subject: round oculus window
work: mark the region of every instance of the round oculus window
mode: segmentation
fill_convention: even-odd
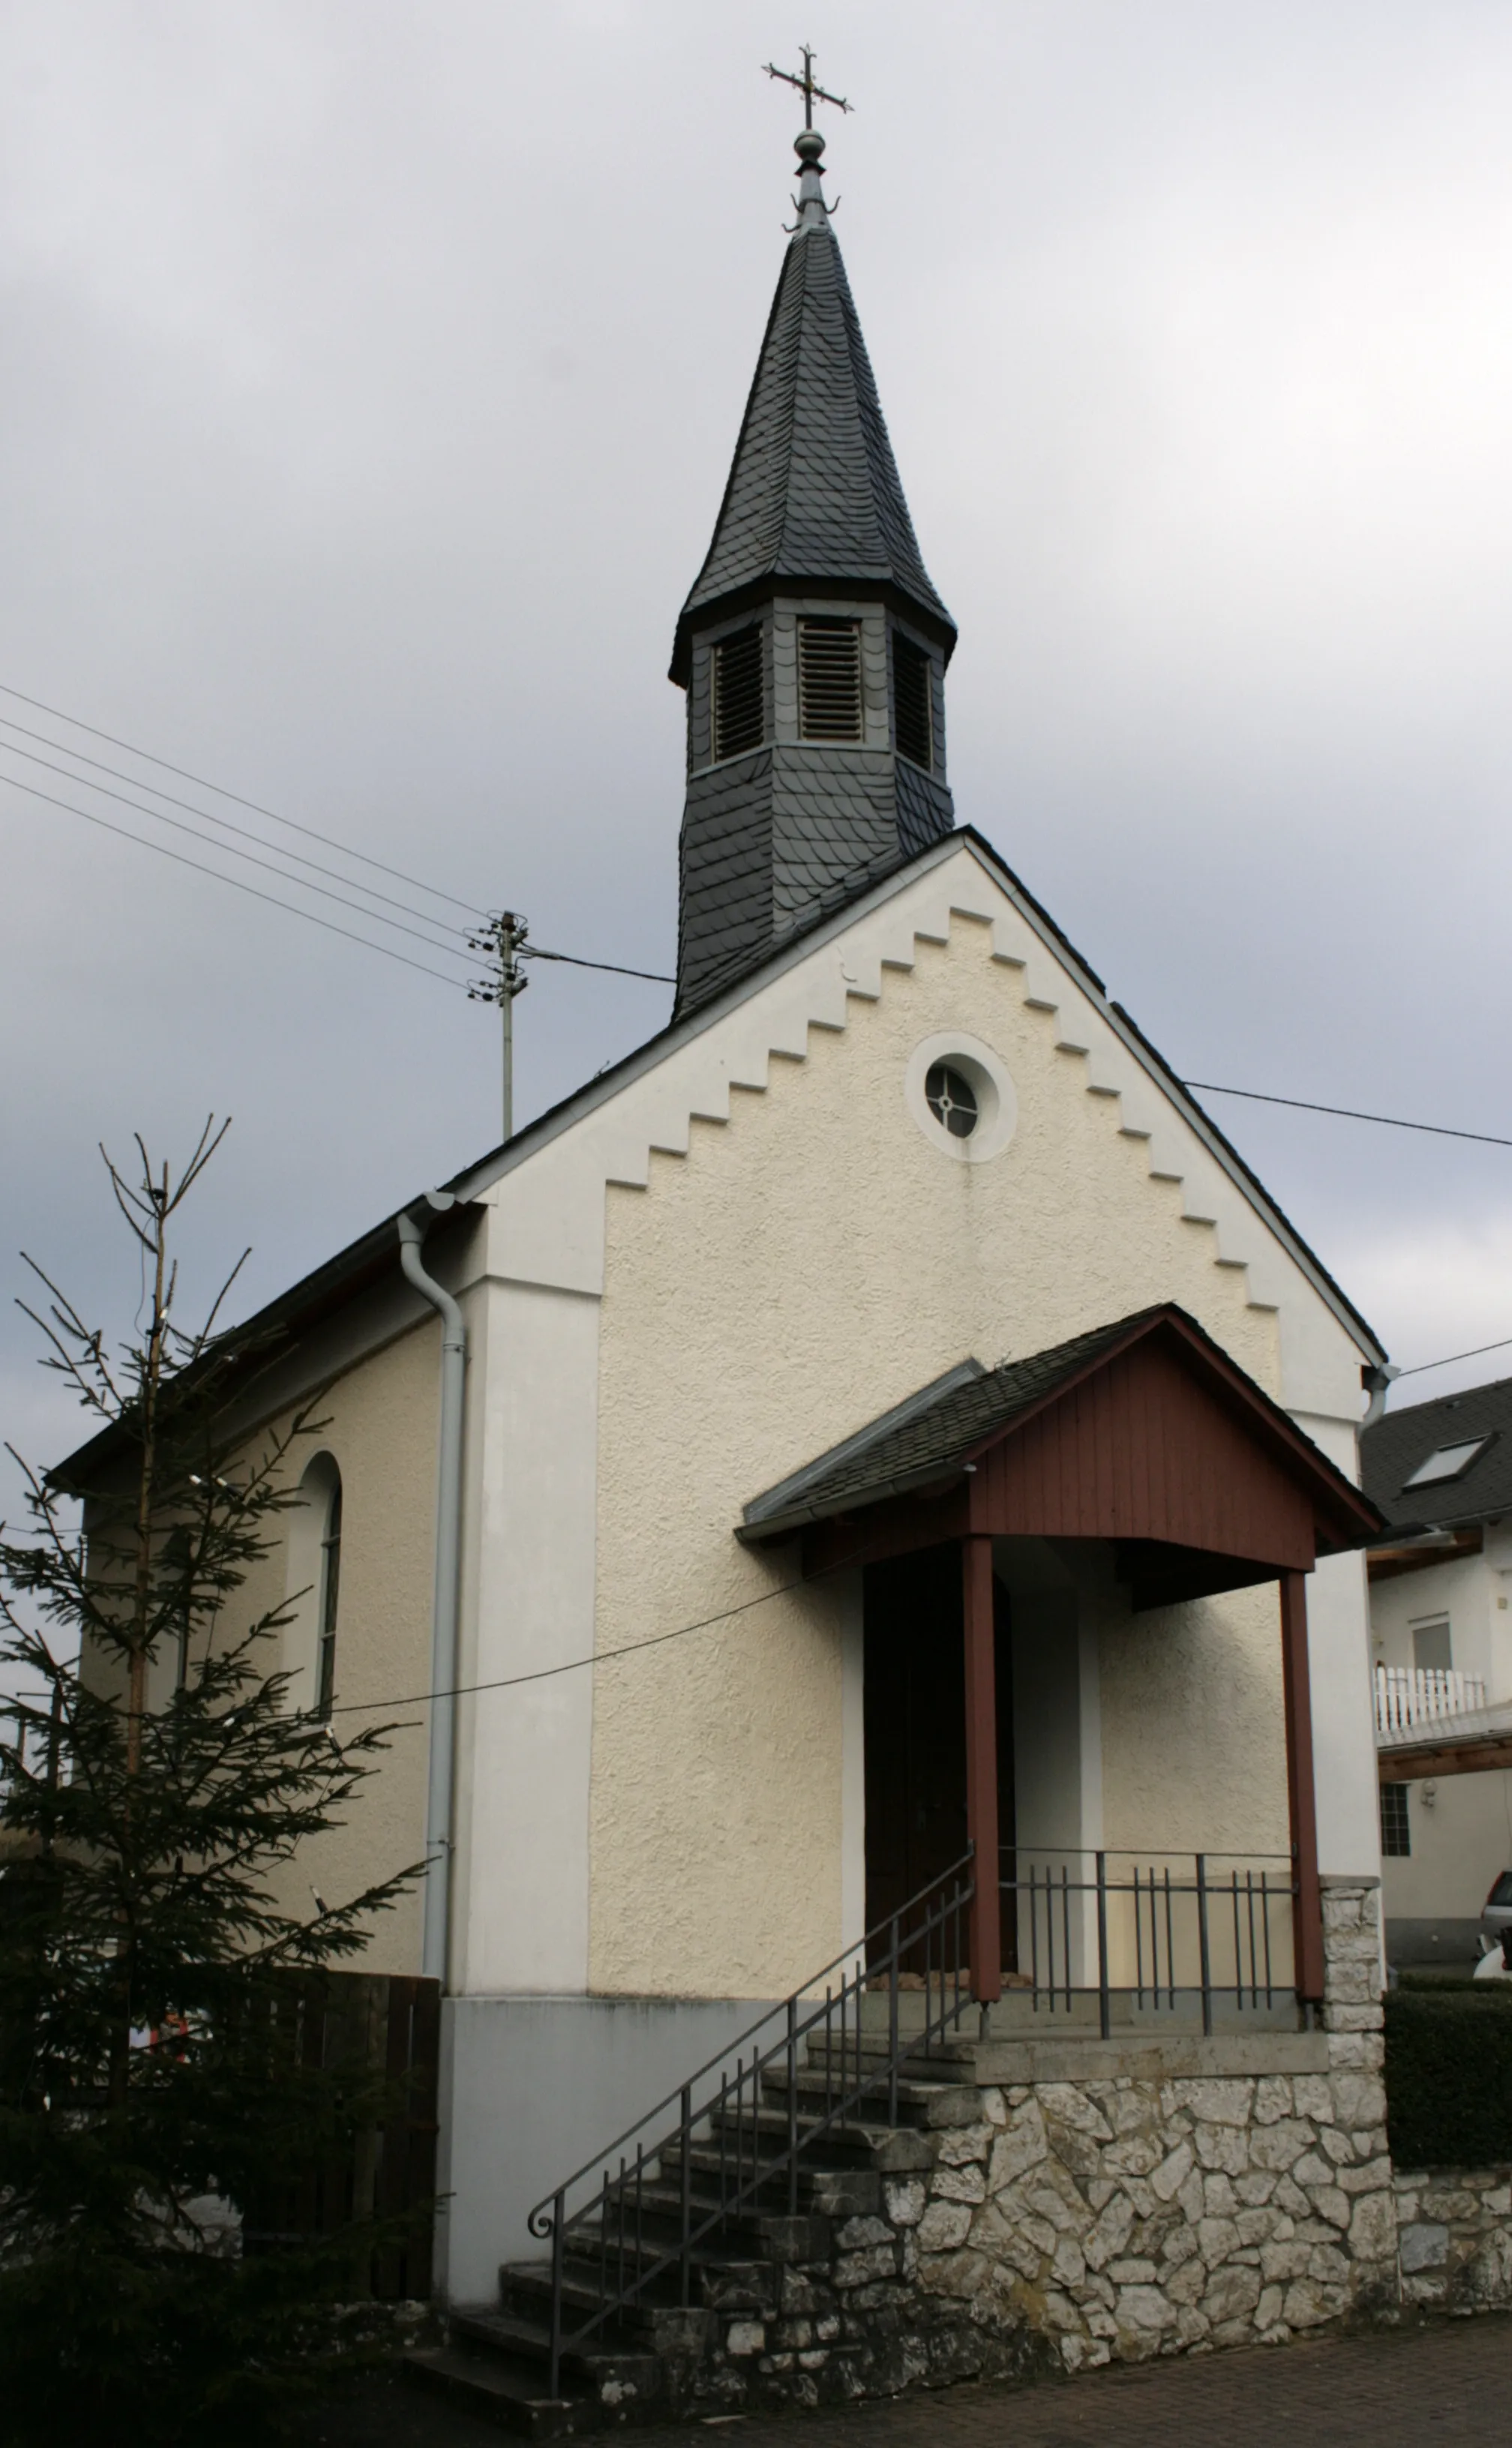
[[[916,1046],[908,1063],[904,1083],[906,1101],[918,1128],[939,1153],[967,1164],[979,1164],[1003,1153],[1014,1136],[1018,1118],[1017,1098],[1012,1080],[995,1050],[975,1037],[953,1031],[931,1036]]]
[[[939,1123],[953,1138],[968,1138],[977,1128],[979,1118],[978,1100],[972,1085],[963,1070],[945,1061],[930,1065],[926,1077],[925,1091],[927,1103]]]

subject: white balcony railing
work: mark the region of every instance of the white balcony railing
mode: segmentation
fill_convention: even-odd
[[[1486,1704],[1484,1680],[1449,1669],[1407,1669],[1377,1665],[1374,1670],[1374,1702],[1377,1735],[1387,1738],[1417,1727],[1463,1716],[1483,1710]]]

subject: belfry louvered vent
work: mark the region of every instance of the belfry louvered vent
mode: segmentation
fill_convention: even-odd
[[[759,746],[764,735],[764,720],[761,630],[756,624],[719,641],[714,649],[714,754],[718,761],[746,753]]]
[[[863,735],[859,623],[849,620],[815,619],[799,621],[798,635],[800,736],[806,740],[859,741]]]
[[[894,632],[892,643],[895,747],[899,754],[927,771],[932,770],[931,677],[929,656],[902,633]]]

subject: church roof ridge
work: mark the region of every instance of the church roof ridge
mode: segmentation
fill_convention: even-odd
[[[675,1013],[662,1029],[526,1125],[512,1140],[495,1148],[442,1185],[466,1201],[635,1077],[888,900],[915,877],[967,849],[1001,887],[1145,1072],[1277,1237],[1367,1355],[1384,1362],[1388,1351],[1373,1329],[1223,1129],[1088,962],[1058,922],[989,840],[972,825],[963,825],[890,863],[861,895],[819,913],[687,1011]]]
[[[897,591],[951,649],[956,628],[923,563],[840,251],[817,191],[817,159],[805,161],[804,184],[814,182],[785,254],[712,542],[679,619],[671,677],[685,680],[691,630],[696,618],[773,580],[832,587],[846,581]],[[806,140],[811,152],[822,143],[815,132]]]
[[[461,1168],[443,1184],[458,1200],[457,1212],[437,1223],[436,1234],[460,1229],[468,1207],[496,1182],[769,984],[888,901],[913,879],[967,849],[998,883],[1088,998],[1110,1023],[1139,1063],[1183,1118],[1288,1251],[1368,1358],[1385,1361],[1386,1347],[1251,1166],[1121,1004],[1110,998],[1101,979],[1040,902],[986,837],[965,825],[898,860],[857,899],[814,918],[686,1014],[676,1015],[645,1041],[521,1127],[512,1138]],[[261,1348],[277,1333],[295,1333],[351,1295],[397,1271],[396,1217],[415,1203],[412,1198],[227,1330],[226,1340]],[[59,1482],[114,1451],[118,1433],[108,1428],[89,1439],[54,1468]]]

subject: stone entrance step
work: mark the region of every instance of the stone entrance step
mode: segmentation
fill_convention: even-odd
[[[566,2238],[561,2301],[565,2346],[557,2395],[550,2392],[551,2271],[546,2260],[501,2267],[497,2303],[453,2313],[446,2347],[413,2352],[404,2366],[411,2382],[448,2396],[497,2427],[536,2439],[569,2438],[624,2424],[672,2419],[699,2399],[713,2365],[745,2354],[778,2314],[806,2269],[828,2265],[845,2229],[877,2227],[885,2180],[908,2179],[933,2165],[936,2134],[980,2115],[980,2094],[955,2059],[905,2067],[897,2086],[897,2124],[887,2122],[888,2083],[868,2084],[860,2112],[827,2122],[828,2103],[854,2080],[853,2052],[843,2065],[813,2051],[798,2070],[791,2102],[785,2066],[763,2079],[756,2106],[716,2112],[686,2151],[688,2190],[697,2220],[709,2228],[690,2252],[689,2305],[683,2306],[679,2258],[684,2153],[678,2149],[624,2184],[624,2214],[585,2222]],[[803,2144],[794,2213],[784,2162],[794,2126]],[[634,2302],[603,2318],[629,2285]]]

